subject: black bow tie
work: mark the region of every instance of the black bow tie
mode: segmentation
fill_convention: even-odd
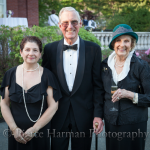
[[[77,44],[71,46],[69,45],[63,45],[63,51],[68,50],[66,49],[70,49],[77,50],[78,46],[77,48]]]

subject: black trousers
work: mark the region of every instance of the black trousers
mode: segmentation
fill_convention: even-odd
[[[147,122],[148,121],[135,124],[125,125],[112,125],[109,123],[105,121],[105,125],[106,139],[106,150],[144,150],[145,148],[145,142],[147,134]]]
[[[55,131],[55,134],[52,134],[51,139],[51,150],[68,150],[70,136],[71,138],[71,149],[74,150],[90,150],[91,146],[92,135],[91,137],[90,135],[90,131],[89,133],[81,132],[78,129],[75,120],[73,112],[71,105],[70,106],[69,110],[64,124],[60,132]]]

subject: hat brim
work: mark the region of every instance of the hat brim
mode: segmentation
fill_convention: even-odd
[[[118,37],[122,35],[129,35],[136,39],[136,44],[138,40],[138,35],[134,32],[125,32],[127,33],[122,33],[118,34],[112,38],[111,43],[110,41],[109,48],[112,50],[114,50],[111,44],[112,44],[112,41],[116,39]]]

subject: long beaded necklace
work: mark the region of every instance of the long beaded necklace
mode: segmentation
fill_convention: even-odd
[[[36,69],[32,70],[26,70],[23,65],[22,63],[22,87],[23,93],[23,97],[25,108],[27,115],[30,120],[30,121],[35,122],[37,122],[41,116],[41,115],[43,108],[44,99],[44,95],[43,94],[42,106],[41,104],[41,109],[38,119],[34,121],[35,120],[32,120],[28,112],[25,99],[24,88],[23,80],[24,78],[23,73],[24,69],[23,71],[24,68],[26,71],[34,71],[38,69],[39,67],[39,75],[41,78],[40,73],[41,75],[39,65],[38,63],[38,67]]]

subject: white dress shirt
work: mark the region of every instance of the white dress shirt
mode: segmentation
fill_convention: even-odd
[[[78,46],[77,45],[77,50],[68,49],[68,50],[63,51],[63,62],[64,72],[65,76],[69,91],[71,92],[73,88],[75,77],[77,68],[79,53],[79,45],[80,47],[79,43],[80,45],[79,40],[79,35],[76,41],[73,45],[77,44]],[[64,38],[64,45],[69,45],[66,41]]]
[[[109,67],[111,68],[112,72],[113,79],[116,84],[119,82],[117,81],[120,81],[124,79],[128,74],[130,70],[130,63],[132,56],[134,52],[134,50],[132,50],[129,54],[125,61],[123,69],[121,73],[119,74],[118,75],[114,66],[115,64],[115,57],[116,55],[115,50],[108,58],[108,62],[107,62]],[[138,95],[136,92],[133,100],[133,103],[136,104],[138,103]]]

